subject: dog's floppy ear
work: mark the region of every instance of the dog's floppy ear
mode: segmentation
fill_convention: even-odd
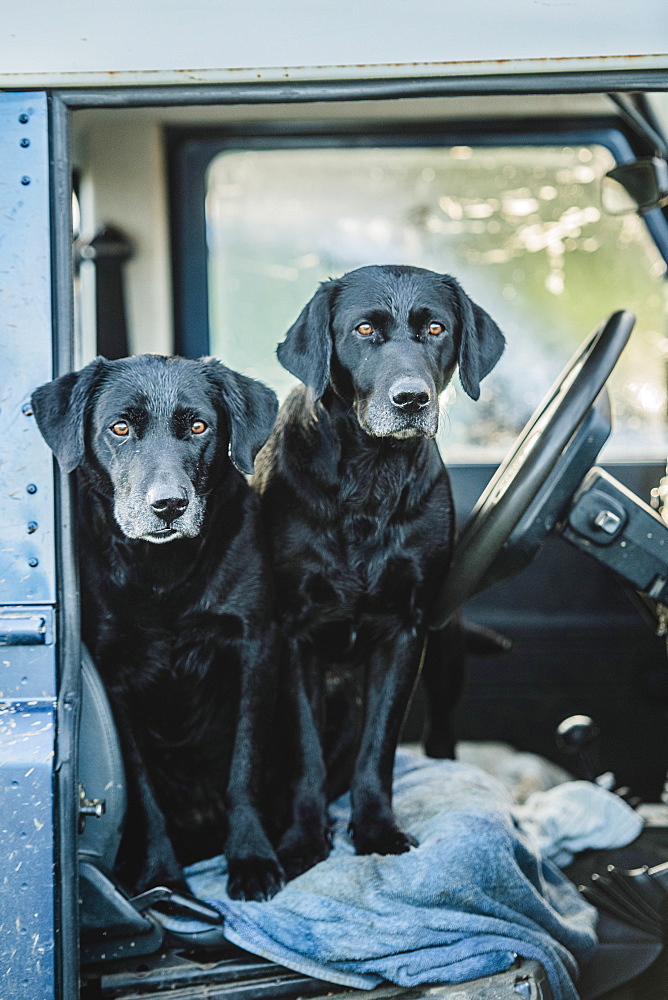
[[[277,348],[277,358],[285,368],[312,390],[317,400],[322,396],[329,382],[332,345],[330,329],[331,309],[333,293],[338,286],[337,280],[323,283],[287,332],[285,340]]]
[[[258,381],[231,370],[218,360],[209,359],[204,362],[206,375],[218,391],[218,398],[227,416],[229,429],[229,455],[236,468],[246,475],[253,475],[255,457],[268,438],[273,428],[278,408],[278,400],[273,390]]]
[[[470,299],[454,279],[448,279],[447,284],[454,292],[460,320],[460,337],[458,359],[460,381],[466,393],[475,400],[479,399],[481,381],[495,366],[503,353],[505,345],[505,338],[496,324],[486,312]]]
[[[85,421],[87,405],[106,368],[106,359],[97,358],[80,371],[66,374],[35,389],[31,397],[31,404],[40,432],[54,453],[63,472],[72,472],[83,461],[85,450]]]

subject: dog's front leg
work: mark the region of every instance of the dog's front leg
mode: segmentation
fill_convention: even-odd
[[[392,633],[391,639],[379,645],[371,654],[367,671],[363,729],[351,786],[351,833],[358,854],[398,854],[406,851],[417,842],[399,828],[392,810],[392,782],[394,758],[401,727],[418,673],[425,634],[416,635],[405,629]]]
[[[291,749],[290,758],[291,811],[289,825],[281,838],[279,854],[288,878],[294,878],[328,856],[330,848],[330,837],[327,817],[326,772],[321,743],[322,709],[322,681],[320,665],[312,654],[305,653],[296,642],[285,645],[284,681],[286,704],[285,732]]]
[[[262,641],[245,641],[240,668],[240,704],[226,797],[228,828],[225,852],[228,864],[228,893],[232,898],[262,900],[271,898],[285,883],[284,873],[263,826],[258,809],[258,799],[264,761],[263,749],[266,741],[263,737],[275,708],[276,645],[272,635],[265,635]]]
[[[180,864],[176,856],[169,834],[165,817],[156,800],[150,775],[145,764],[145,759],[130,721],[130,717],[123,700],[113,692],[109,692],[123,753],[128,789],[129,807],[124,836],[122,855],[124,859],[120,874],[129,888],[135,892],[142,892],[154,886],[165,885],[180,892],[189,893]]]
[[[426,721],[424,738],[425,752],[429,757],[455,759],[455,738],[452,715],[463,686],[466,663],[466,645],[461,621],[456,616],[441,631],[428,633],[421,679],[425,694],[426,708]]]

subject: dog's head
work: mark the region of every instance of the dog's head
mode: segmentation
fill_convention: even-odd
[[[438,426],[438,397],[450,381],[458,364],[461,383],[468,395],[478,400],[481,380],[492,370],[504,350],[504,337],[492,319],[465,294],[454,278],[418,268],[403,266],[366,266],[322,285],[295,322],[277,351],[280,362],[320,398],[329,384],[353,405],[361,427],[372,436],[403,438],[417,436],[435,437]]]
[[[255,456],[271,432],[277,409],[276,395],[262,384],[232,371],[214,359],[191,360],[144,355],[113,361],[99,358],[77,373],[67,374],[34,390],[32,404],[39,429],[66,473],[81,466],[89,485],[108,496],[117,524],[127,537],[160,544],[180,538],[198,536],[203,523],[208,495],[215,489],[229,460],[243,473],[252,474]]]

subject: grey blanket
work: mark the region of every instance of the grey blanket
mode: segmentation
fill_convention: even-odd
[[[595,911],[552,863],[540,857],[533,840],[514,821],[509,793],[495,779],[474,767],[453,761],[432,761],[419,753],[400,750],[396,759],[393,803],[399,823],[419,841],[419,846],[400,856],[356,856],[346,831],[350,804],[346,795],[333,805],[334,847],[329,858],[287,885],[273,900],[263,903],[231,901],[227,896],[224,857],[192,865],[187,877],[192,891],[218,908],[225,916],[225,935],[232,943],[290,968],[333,983],[369,989],[386,980],[406,987],[426,983],[460,983],[509,968],[517,955],[540,960],[545,968],[556,1000],[578,1000],[574,985],[579,965],[595,950]]]

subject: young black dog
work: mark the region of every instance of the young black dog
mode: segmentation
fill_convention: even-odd
[[[447,569],[453,534],[453,507],[448,476],[433,438],[438,428],[439,398],[458,365],[464,391],[477,400],[480,382],[499,361],[505,338],[490,317],[467,297],[453,278],[413,267],[371,266],[323,284],[277,348],[280,362],[303,382],[282,407],[275,430],[258,457],[256,479],[273,556],[293,708],[290,728],[299,744],[293,815],[278,851],[289,876],[297,873],[328,854],[325,802],[350,779],[353,837],[357,853],[402,853],[412,841],[398,826],[391,808],[392,767],[400,728],[419,669],[427,632],[430,606]],[[428,681],[441,705],[453,700],[461,678],[448,675],[436,644],[427,650]],[[361,729],[357,738],[341,676],[363,666],[366,672]],[[346,776],[344,762],[352,734],[356,744],[353,772]],[[451,739],[432,738],[437,756],[452,752]]]
[[[101,359],[37,389],[31,398],[39,428],[66,473],[76,470],[77,530],[81,581],[83,634],[110,695],[129,774],[129,815],[124,841],[126,882],[137,891],[157,882],[183,886],[181,865],[225,851],[229,862],[229,893],[236,897],[260,899],[274,895],[284,875],[259,817],[258,789],[263,730],[273,706],[277,675],[271,585],[258,517],[259,502],[241,473],[252,473],[255,455],[272,429],[278,403],[271,390],[212,359],[197,361],[145,355],[111,362]]]

